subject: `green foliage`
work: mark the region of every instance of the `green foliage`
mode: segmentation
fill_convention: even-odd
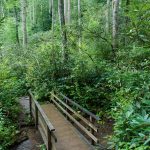
[[[36,33],[42,31],[46,31],[50,30],[51,26],[51,15],[49,11],[49,0],[45,0],[39,1],[31,0],[29,1],[28,2],[28,7],[30,7],[30,15],[27,15],[28,25],[29,30],[29,34]],[[34,14],[35,16],[32,15]]]
[[[122,85],[120,90],[115,92],[115,96],[113,100],[114,105],[112,109],[112,115],[116,121],[114,128],[114,135],[112,138],[112,146],[116,149],[148,149],[150,134],[149,136],[150,124],[150,120],[149,116],[150,110],[150,99],[149,101],[150,95],[149,89],[150,81],[150,77],[148,72],[131,72],[129,73],[125,73],[121,75]]]
[[[26,93],[27,89],[31,87],[38,99],[42,101],[49,99],[49,94],[52,89],[57,89],[77,102],[100,116],[101,118],[106,117],[113,118],[115,122],[114,127],[114,134],[110,139],[111,149],[122,150],[148,150],[150,143],[150,116],[150,85],[150,47],[149,30],[150,26],[149,21],[149,11],[150,5],[148,1],[132,1],[127,9],[125,1],[119,6],[123,9],[120,10],[119,49],[115,53],[115,58],[112,46],[111,31],[106,33],[105,25],[106,21],[104,12],[106,8],[105,1],[100,0],[94,1],[85,0],[81,2],[82,22],[81,31],[82,29],[82,43],[79,51],[78,38],[79,34],[77,22],[77,1],[72,1],[71,24],[66,27],[68,43],[68,61],[64,64],[62,58],[62,48],[60,32],[60,26],[58,22],[58,15],[55,15],[54,33],[48,31],[51,27],[51,16],[49,13],[48,0],[44,1],[36,1],[36,5],[34,5],[34,0],[28,2],[28,7],[29,13],[27,17],[28,39],[29,43],[27,49],[13,43],[16,43],[16,24],[13,10],[15,5],[19,14],[20,12],[18,0],[13,1],[8,1],[4,6],[7,15],[5,19],[0,22],[0,34],[2,35],[0,38],[0,71],[0,105],[0,141],[2,144],[0,149],[7,149],[11,143],[16,131],[15,123],[19,111],[18,107],[17,98]],[[21,18],[18,18],[19,24],[19,34],[21,29]],[[57,4],[55,0],[54,5],[56,13]],[[33,13],[33,5],[36,9]],[[110,26],[112,21],[110,15]],[[22,36],[20,33],[19,37],[21,40]],[[44,149],[43,144],[40,149]],[[35,12],[34,20],[32,17]]]
[[[43,145],[40,145],[40,150],[46,150],[46,148],[45,144],[41,144]]]
[[[7,119],[5,107],[4,110],[1,108],[0,109],[0,141],[1,145],[0,146],[0,150],[4,150],[14,142],[14,139],[13,139],[16,134],[16,128],[9,119]]]
[[[126,12],[122,14],[124,15],[128,18],[127,21],[129,23],[122,23],[123,27],[124,28],[120,29],[124,31],[121,33],[128,37],[127,41],[129,42],[127,43],[131,43],[135,42],[135,43],[140,45],[147,46],[149,47],[149,43],[150,39],[149,36],[149,32],[146,32],[149,30],[150,26],[149,20],[150,12],[149,13],[150,5],[150,1],[144,1],[139,0],[135,1],[130,1],[130,4],[127,9],[126,4],[126,2],[122,3],[123,5],[123,10]],[[128,8],[128,12],[127,10]]]
[[[10,44],[14,42],[15,42],[16,39],[15,34],[15,22],[14,18],[8,18],[6,22],[2,25],[2,29],[1,27],[0,30],[2,36],[0,38],[1,42],[5,42],[7,45],[9,43]]]
[[[25,80],[23,80],[23,75],[22,70],[20,66],[17,66],[18,61],[16,61],[16,58],[13,57],[12,58],[14,50],[13,52],[8,49],[7,50],[8,53],[1,51],[2,56],[1,54],[0,75],[0,144],[0,149],[3,150],[7,150],[9,146],[15,142],[15,136],[17,133],[17,127],[18,115],[20,111],[19,107],[18,98],[19,97],[25,93]],[[15,59],[15,63],[14,60],[14,58]]]

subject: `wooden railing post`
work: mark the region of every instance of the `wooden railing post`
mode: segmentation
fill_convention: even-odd
[[[29,96],[29,103],[30,113],[30,117],[32,117],[32,99],[30,93]]]
[[[65,101],[68,106],[68,100],[66,99]],[[69,112],[68,108],[66,106],[66,111]],[[69,117],[66,115],[67,120],[69,120]]]
[[[91,134],[95,135],[94,134],[94,131],[91,127],[90,130]],[[91,139],[91,144],[94,145],[95,143],[93,139]],[[90,118],[90,122],[93,123],[93,119],[91,115]]]
[[[52,146],[51,137],[51,132],[48,127],[47,125],[47,150],[52,150]]]
[[[50,101],[52,102],[53,99],[54,101],[54,95],[53,97],[54,91],[51,92],[51,97]]]
[[[37,130],[38,128],[38,109],[36,105],[35,106],[35,126]]]

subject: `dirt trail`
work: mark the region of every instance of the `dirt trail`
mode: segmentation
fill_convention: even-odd
[[[29,138],[20,144],[12,148],[11,150],[40,150],[40,145],[44,143],[43,142],[40,134],[34,127],[34,126],[32,127],[28,126],[21,129],[22,131],[23,129],[24,133],[25,131],[28,137]],[[21,98],[20,99],[20,104],[22,109],[22,113],[21,111],[19,118],[19,122],[24,123],[22,122],[26,122],[27,114],[29,114],[29,98],[27,97],[23,97]]]

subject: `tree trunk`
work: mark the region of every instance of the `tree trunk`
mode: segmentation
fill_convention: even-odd
[[[81,2],[82,1],[78,0],[78,40],[79,52],[81,51],[81,35],[82,37],[81,32]]]
[[[30,5],[29,8],[29,15],[31,26],[33,24],[32,21],[32,5]]]
[[[129,27],[128,26],[129,21],[129,17],[127,16],[129,12],[129,10],[130,0],[126,0],[126,4],[125,13],[126,17],[125,15],[125,28]],[[125,34],[124,39],[124,46],[128,45],[127,44],[127,36]]]
[[[52,4],[52,31],[54,34],[54,0],[50,0],[52,1],[51,6]]]
[[[130,0],[126,0],[126,14],[127,16],[129,12],[129,10]],[[130,17],[126,16],[126,25],[128,25],[129,19],[129,18]]]
[[[14,7],[15,16],[16,24],[16,41],[19,45],[20,41],[19,43],[19,28],[18,30],[19,26],[18,19],[18,14],[17,9],[18,8]]]
[[[64,0],[59,0],[59,11],[60,25],[61,29],[62,43],[62,51],[63,63],[65,63],[68,59],[67,43],[67,36],[65,28],[65,23],[64,8]]]
[[[33,7],[32,5],[33,10],[31,11],[33,11],[32,16],[33,21],[33,25],[35,25],[35,0],[33,0],[33,5],[32,3]]]
[[[5,3],[1,0],[1,10],[0,15],[1,17],[0,18],[4,18],[5,17],[4,8],[4,4],[2,3]]]
[[[22,25],[23,39],[23,47],[26,47],[27,45],[27,32],[26,21],[26,17],[27,13],[26,10],[27,5],[26,7],[27,3],[26,0],[21,0],[21,4],[22,14]]]
[[[50,29],[52,29],[52,0],[49,0],[49,18],[51,21],[51,25]]]
[[[114,52],[115,53],[118,47],[118,41],[119,43],[118,38],[118,30],[119,24],[118,20],[119,10],[119,0],[113,0],[113,6],[112,4],[113,8],[112,12],[113,10],[112,14],[113,12],[112,25],[112,39],[113,37],[112,41],[113,39],[113,45],[112,43]]]
[[[49,12],[51,19],[51,24],[52,34],[54,31],[54,0],[50,0],[49,2],[50,4],[49,8]]]
[[[65,22],[67,25],[68,21],[68,0],[64,0],[64,12]]]
[[[70,0],[68,0],[68,17],[67,21],[68,19],[68,24],[70,24],[71,20],[71,4]]]
[[[110,0],[107,0],[107,4],[106,15],[106,33],[108,34],[109,33],[109,29],[110,17]]]
[[[41,11],[41,15],[42,23],[42,28],[44,32],[45,28],[44,30],[44,24],[43,11],[43,4],[41,4],[41,9],[40,7]]]

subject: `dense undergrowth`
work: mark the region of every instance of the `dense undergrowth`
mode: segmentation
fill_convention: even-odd
[[[6,58],[5,59],[5,63],[4,60],[2,64],[0,64],[0,71],[1,69],[0,76],[0,150],[4,150],[6,149],[15,142],[15,138],[13,138],[17,135],[18,131],[18,127],[17,129],[18,123],[18,117],[20,110],[19,108],[18,97],[22,95],[23,92],[24,94],[24,86],[23,88],[24,83],[22,82],[24,82],[21,77],[22,75],[19,76],[19,72],[21,71],[14,71],[15,69],[12,65],[10,68],[10,65]]]
[[[1,88],[2,107],[1,111],[5,116],[9,111],[12,113],[7,116],[12,115],[15,121],[17,110],[15,98],[31,87],[37,98],[42,100],[48,98],[49,94],[52,89],[58,89],[63,93],[98,115],[102,118],[112,118],[115,120],[114,129],[114,134],[111,139],[111,148],[114,147],[117,149],[137,149],[142,150],[148,149],[150,139],[149,135],[150,127],[150,120],[149,116],[150,110],[150,100],[149,102],[150,94],[149,87],[150,83],[149,68],[149,60],[148,49],[146,48],[133,47],[129,52],[119,52],[118,57],[121,61],[119,64],[106,59],[98,59],[92,58],[97,62],[93,62],[85,53],[72,52],[70,55],[70,60],[66,66],[62,65],[59,51],[60,45],[55,45],[58,51],[53,52],[52,45],[47,39],[52,38],[48,32],[34,35],[33,42],[31,38],[32,46],[25,50],[17,49],[21,51],[21,55],[18,56],[18,60],[13,63],[11,59],[7,61],[6,66],[3,62],[3,67],[10,66],[10,68],[5,69],[1,83],[2,90]],[[15,130],[15,127],[9,128],[9,131],[5,130],[5,125],[2,124],[1,138],[6,134],[4,141],[10,141],[11,137],[6,135],[14,134]],[[11,123],[8,119],[7,126]],[[12,55],[12,56],[16,53],[16,49]],[[2,112],[4,109],[7,113]],[[124,59],[127,54],[129,56]],[[138,52],[140,48],[141,52]],[[66,71],[64,72],[64,66]]]
[[[150,135],[149,136],[150,126],[150,120],[149,116],[150,110],[150,93],[149,89],[150,83],[149,67],[150,63],[148,60],[150,59],[150,53],[148,48],[132,47],[129,51],[125,52],[123,50],[118,53],[118,57],[119,63],[111,61],[107,59],[98,59],[95,53],[96,59],[93,54],[92,56],[95,62],[94,62],[84,53],[75,53],[71,54],[71,58],[70,62],[65,67],[66,71],[64,74],[64,66],[61,65],[61,61],[59,58],[60,53],[55,53],[55,58],[53,55],[53,59],[49,61],[48,57],[52,55],[53,51],[50,50],[50,43],[42,42],[36,50],[37,59],[34,60],[33,64],[37,63],[37,67],[32,67],[31,61],[27,70],[27,74],[26,79],[28,83],[34,90],[38,98],[41,99],[48,96],[50,91],[54,88],[58,89],[85,107],[96,113],[102,118],[109,117],[113,118],[115,121],[114,130],[114,134],[111,138],[111,145],[110,149],[129,149],[144,150],[149,149]],[[139,53],[139,49],[141,50]]]
[[[90,2],[89,6],[84,5],[83,21],[82,44],[79,52],[78,42],[77,27],[75,24],[70,26],[67,31],[69,55],[69,59],[66,64],[62,64],[61,41],[59,25],[55,25],[55,31],[53,37],[51,31],[41,31],[33,34],[33,32],[29,26],[30,32],[29,41],[28,45],[25,49],[15,44],[14,45],[15,37],[8,37],[14,27],[13,22],[11,23],[8,19],[3,26],[4,32],[1,31],[7,41],[2,41],[0,49],[1,56],[0,57],[1,64],[0,65],[0,149],[3,150],[13,143],[12,137],[16,134],[17,128],[16,122],[19,109],[17,100],[19,96],[26,94],[28,89],[31,88],[38,99],[42,101],[49,98],[49,94],[52,89],[56,89],[59,90],[72,99],[76,101],[84,107],[87,108],[101,117],[101,119],[108,118],[113,118],[115,122],[114,127],[114,133],[112,137],[110,137],[110,149],[123,150],[149,150],[150,142],[150,62],[149,33],[147,33],[147,28],[148,24],[139,21],[138,17],[143,14],[141,8],[143,6],[138,6],[137,11],[130,14],[131,23],[126,30],[120,29],[121,34],[120,39],[120,48],[116,51],[115,58],[111,46],[111,39],[110,35],[106,35],[104,31],[103,17],[96,13],[102,14],[100,8],[104,11],[105,7],[101,4],[94,3],[92,7]],[[138,37],[134,27],[132,25],[134,22],[138,28],[139,37]],[[124,36],[126,36],[128,44],[123,45]],[[138,8],[141,11],[137,17]],[[9,23],[9,28],[4,25]],[[143,11],[144,13],[148,6]],[[146,21],[147,16],[144,16]],[[131,7],[134,8],[135,4]]]

